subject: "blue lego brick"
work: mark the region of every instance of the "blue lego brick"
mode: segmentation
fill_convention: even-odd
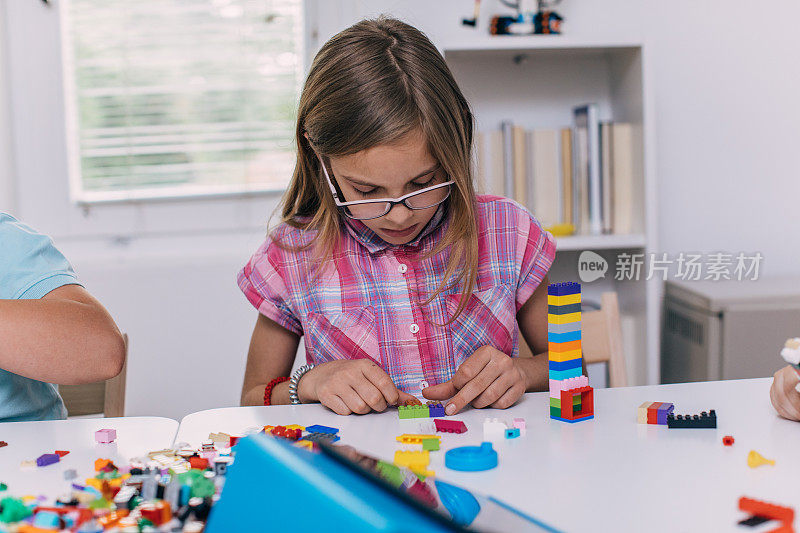
[[[548,314],[558,315],[563,314],[569,314],[579,312],[581,312],[581,306],[580,302],[575,304],[565,305],[548,305]]]
[[[338,436],[330,433],[323,433],[313,432],[315,433],[310,433],[299,439],[314,442],[318,442],[323,441],[328,443],[332,443],[341,439]]]
[[[581,286],[579,283],[571,282],[567,282],[565,283],[554,283],[549,285],[548,290],[548,295],[561,296],[575,294],[581,292]]]
[[[509,428],[505,430],[505,438],[507,439],[516,438],[520,436],[520,429],[518,428]]]
[[[549,379],[558,380],[562,380],[574,377],[578,377],[582,375],[582,371],[581,366],[565,370],[549,370]]]
[[[555,361],[549,361],[549,370],[561,371],[576,368],[581,368],[582,364],[582,358],[579,358],[561,362]]]
[[[553,342],[558,343],[569,342],[577,340],[581,340],[581,331],[581,330],[564,333],[552,333],[548,331],[548,342]]]
[[[313,426],[308,426],[304,429],[310,433],[314,433],[337,434],[340,429],[321,425],[311,425]]]
[[[550,418],[564,422],[571,423],[579,422],[582,421],[592,419],[594,418],[594,415],[592,415],[572,420],[570,420],[555,416],[551,414]]]
[[[558,334],[569,333],[577,331],[581,331],[581,321],[576,321],[578,322],[574,322],[563,324],[548,324],[548,332]]]
[[[428,405],[429,413],[429,417],[433,418],[436,417],[442,417],[446,416],[443,404],[439,403]]]

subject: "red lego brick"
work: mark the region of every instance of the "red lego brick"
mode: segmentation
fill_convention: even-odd
[[[467,428],[463,421],[454,420],[434,419],[435,427],[438,432],[463,433],[467,431]]]
[[[204,470],[208,468],[208,460],[204,458],[195,456],[189,459],[189,462],[192,469]]]
[[[649,424],[658,425],[658,409],[662,406],[664,402],[654,402],[648,407],[647,414],[647,423]]]
[[[588,386],[561,391],[561,418],[568,420],[575,420],[594,415],[593,406],[593,388]],[[579,394],[581,399],[580,410],[577,412],[574,411],[573,397]]]
[[[61,450],[55,450],[55,455],[56,453],[59,457],[63,457],[71,452],[68,451],[62,450]]]
[[[753,515],[780,521],[783,527],[771,531],[789,531],[793,529],[792,526],[794,519],[795,511],[792,507],[781,506],[758,500],[745,497],[741,497],[739,501],[739,509]]]
[[[734,438],[731,436],[724,436],[723,439],[723,444],[726,446],[732,446],[734,443]]]

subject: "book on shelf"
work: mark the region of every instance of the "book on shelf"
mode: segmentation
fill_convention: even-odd
[[[475,172],[476,188],[479,192],[510,198],[527,207],[545,228],[571,223],[579,234],[630,234],[636,229],[635,213],[641,199],[641,170],[637,157],[636,130],[632,124],[600,121],[596,106],[590,104],[574,108],[574,125],[558,128],[526,128],[510,120],[504,121],[498,129],[477,132],[475,146]]]

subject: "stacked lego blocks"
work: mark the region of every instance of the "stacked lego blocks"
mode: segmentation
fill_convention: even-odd
[[[398,415],[400,419],[423,418],[444,417],[445,415],[444,407],[441,403],[429,401],[426,406],[420,402],[407,401],[398,407]]]
[[[668,415],[673,413],[674,409],[674,404],[666,402],[643,402],[639,407],[637,411],[637,422],[641,424],[666,425]]]
[[[549,356],[550,418],[571,423],[594,418],[593,390],[588,383],[588,378],[582,375],[581,320],[581,287],[579,283],[552,283],[548,289],[548,336]]]

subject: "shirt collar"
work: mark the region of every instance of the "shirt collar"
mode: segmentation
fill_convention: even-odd
[[[361,221],[343,217],[345,226],[349,235],[366,248],[371,255],[391,247],[398,247],[385,241]],[[423,239],[439,228],[446,217],[446,205],[448,202],[441,204],[432,218],[423,230],[411,241],[401,246],[414,248],[418,246]]]

